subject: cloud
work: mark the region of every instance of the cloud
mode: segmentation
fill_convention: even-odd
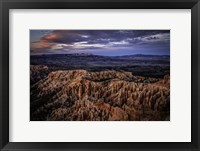
[[[41,41],[32,42],[30,45],[31,52],[34,53],[42,52],[46,50],[51,48],[53,44],[52,44],[47,41],[45,41],[41,40]]]
[[[170,37],[170,34],[168,33],[159,34],[161,33],[157,34],[151,35],[139,37],[134,38],[134,40],[138,40],[142,42],[164,42],[169,41]]]
[[[49,33],[51,34],[46,35],[41,38],[41,40],[48,41],[53,41],[58,39],[61,38],[58,34],[53,33]]]
[[[73,47],[73,45],[61,44],[53,44],[51,47],[52,50],[55,50],[68,48]]]
[[[138,47],[144,47],[149,46],[147,47],[165,46],[166,44],[169,45],[170,34],[170,30],[55,30],[50,32],[46,34],[41,36],[39,41],[31,41],[31,52],[33,53],[42,52],[42,50],[45,54],[45,52],[54,51],[54,52],[61,51],[65,52],[67,50],[71,52],[73,52],[73,50],[94,49],[106,49],[110,48],[114,49],[118,49],[121,47],[125,48],[130,49]]]
[[[81,37],[85,38],[89,38],[89,36],[87,35],[82,35]]]

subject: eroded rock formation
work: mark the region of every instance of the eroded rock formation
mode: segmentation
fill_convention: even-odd
[[[71,70],[55,71],[48,73],[48,69],[44,68],[41,69],[45,75],[41,78],[37,71],[31,72],[33,78],[32,80],[37,82],[31,86],[31,120],[76,120],[80,121],[84,120],[93,121],[111,121],[120,120],[124,121],[143,120],[169,120],[170,110],[170,78],[167,74],[163,79],[140,77],[142,76],[134,76],[131,72],[117,71],[111,70],[95,72],[91,72],[84,70]],[[35,81],[34,77],[38,77]],[[35,69],[37,67],[30,67]]]

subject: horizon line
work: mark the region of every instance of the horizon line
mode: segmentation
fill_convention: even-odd
[[[139,54],[134,54],[126,55],[128,54],[124,55],[101,55],[89,53],[37,53],[31,54],[30,52],[30,56],[35,56],[50,55],[86,55],[84,56],[88,55],[89,57],[89,55],[94,56],[103,56],[112,57],[129,56],[144,55],[145,56],[149,55],[154,56],[170,56],[170,53],[169,55],[167,54],[143,54],[137,53]]]

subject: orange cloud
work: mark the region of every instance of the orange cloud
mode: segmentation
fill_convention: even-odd
[[[31,45],[31,49],[45,48],[49,48],[53,45],[52,44],[46,41],[42,40],[43,41],[32,42]]]
[[[47,35],[46,34],[43,38],[42,36],[42,40],[54,40],[58,38],[58,35],[54,33],[52,33]]]

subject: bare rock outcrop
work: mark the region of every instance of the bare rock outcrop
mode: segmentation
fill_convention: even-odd
[[[120,120],[125,121],[132,120],[164,120],[169,117],[170,109],[170,78],[168,74],[162,79],[142,77],[133,75],[129,72],[109,70],[96,72],[91,72],[84,70],[65,70],[60,71],[55,71],[51,72],[44,78],[43,78],[31,86],[31,120],[76,120],[81,121],[85,120],[92,121],[111,121]],[[33,71],[34,75],[37,75],[37,72]],[[40,72],[40,67],[37,71]],[[46,71],[44,67],[42,70]]]

